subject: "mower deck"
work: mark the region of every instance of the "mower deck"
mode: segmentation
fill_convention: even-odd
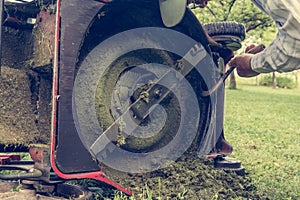
[[[107,128],[104,133],[96,138],[91,145],[87,145],[86,139],[91,140],[95,139],[90,131],[86,135],[82,136],[76,124],[76,118],[73,104],[76,78],[84,60],[89,55],[93,55],[93,50],[100,46],[101,42],[108,37],[125,31],[146,26],[156,26],[164,28],[160,16],[153,9],[147,8],[154,12],[144,16],[152,20],[147,21],[141,18],[137,20],[140,24],[135,27],[126,21],[121,22],[115,18],[117,12],[123,9],[122,4],[115,6],[119,9],[112,14],[103,11],[108,0],[85,0],[83,5],[82,0],[57,0],[55,27],[55,38],[54,51],[49,47],[54,56],[53,61],[52,107],[51,118],[51,146],[30,147],[29,151],[32,161],[22,161],[19,155],[6,155],[0,156],[0,170],[14,170],[24,172],[13,175],[0,175],[0,179],[7,180],[22,180],[28,191],[32,192],[33,185],[40,187],[51,193],[54,189],[63,196],[69,197],[73,194],[77,196],[86,195],[89,199],[91,195],[84,190],[75,186],[70,186],[63,183],[69,180],[92,179],[103,182],[114,187],[131,196],[131,192],[108,178],[102,169],[106,169],[103,163],[98,159],[97,155],[107,145],[100,142],[101,137],[116,136],[113,142],[117,142],[117,134],[120,128],[116,122],[112,123],[108,122],[112,128]],[[203,61],[202,65],[213,67],[205,74],[216,82],[219,75],[216,71],[214,63],[208,49],[202,28],[190,10],[186,18],[179,27],[184,34],[188,25],[194,28],[191,32],[196,33],[202,32],[198,36],[189,32],[190,36],[195,35],[192,45],[184,58],[191,54],[190,60],[196,59],[194,65],[174,64],[173,61],[178,61],[174,55],[154,53],[150,54],[151,60],[143,59],[145,63],[156,62],[154,54],[161,59],[161,64],[172,64],[172,68],[180,71],[184,78],[188,77],[190,81],[194,80],[192,91],[198,91],[203,89],[200,83],[201,78],[198,72],[194,72],[196,66],[200,67],[199,60]],[[117,107],[115,110],[111,109],[109,115],[113,114],[117,117],[133,113],[135,120],[140,122],[148,116],[152,106],[160,103],[164,100],[171,100],[168,89],[157,86],[165,77],[156,76],[157,82],[150,80],[152,85],[137,94],[133,93],[136,97],[131,101],[130,111],[119,113],[121,106]],[[204,107],[203,112],[198,111],[197,109],[187,110],[186,105],[190,96],[185,94],[182,98],[185,103],[183,113],[187,112],[191,119],[198,119],[184,124],[191,124],[191,127],[196,127],[195,136],[200,138],[202,131],[210,130],[205,123],[198,129],[199,121],[206,121],[210,111],[218,122],[223,123],[223,91],[218,93],[221,99],[215,108],[208,108],[209,102],[202,96],[210,96],[218,87],[206,95],[195,96],[196,101],[195,105]],[[128,69],[136,67],[140,62],[129,65],[126,59],[122,60],[127,68],[121,68],[116,84],[118,91],[124,91],[124,85],[127,86],[127,82],[132,83],[134,73]],[[221,155],[216,155],[214,159],[216,169],[243,171],[240,161],[229,159]],[[170,119],[169,127],[179,128],[175,125],[179,120],[178,110],[169,109],[171,115],[178,117]],[[122,99],[127,99],[129,94],[120,92],[113,99],[122,106]],[[111,26],[112,30],[104,31],[106,23],[111,23],[111,21],[121,23]],[[86,41],[93,42],[94,47],[84,51]],[[159,141],[150,145],[153,151],[161,145]],[[172,102],[168,104],[169,108],[174,108],[176,104],[175,97]],[[180,48],[185,49],[175,41],[170,40],[172,44],[177,44]],[[124,156],[121,160],[128,162],[128,157]],[[115,50],[110,45],[107,52]],[[192,112],[196,113],[196,117],[190,117]],[[96,65],[102,64],[103,59],[96,63]],[[145,73],[137,74],[140,79]],[[96,33],[89,35],[92,29]],[[101,102],[102,108],[107,102]],[[216,108],[216,112],[207,110]],[[166,129],[164,133],[173,131]],[[125,47],[131,41],[126,41]],[[142,56],[136,56],[142,61]],[[112,92],[105,90],[104,94]],[[84,114],[90,114],[88,109]],[[141,153],[147,153],[142,148]],[[70,190],[70,195],[64,192]],[[165,143],[171,142],[166,138]],[[132,165],[139,165],[132,161]],[[93,56],[98,58],[99,53]],[[15,3],[24,1],[11,1]],[[104,23],[100,19],[106,19]],[[161,31],[157,37],[161,37]],[[149,74],[145,74],[147,80]],[[192,139],[188,146],[192,145]],[[174,149],[178,150],[177,144]],[[103,123],[107,121],[98,120]],[[129,8],[135,11],[134,7]],[[98,27],[100,23],[103,27]],[[91,105],[96,107],[101,105]],[[185,131],[190,129],[185,127]],[[109,77],[114,80],[113,76]],[[112,160],[116,158],[112,156]]]

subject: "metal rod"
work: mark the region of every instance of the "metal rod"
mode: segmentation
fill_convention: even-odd
[[[204,97],[209,96],[215,92],[225,81],[228,77],[234,70],[236,67],[237,66],[233,66],[229,68],[225,73],[214,86],[210,89],[206,91],[202,91],[200,95]],[[258,45],[246,52],[246,53],[255,54],[260,52],[264,50],[265,49],[265,45],[264,44],[260,44]]]

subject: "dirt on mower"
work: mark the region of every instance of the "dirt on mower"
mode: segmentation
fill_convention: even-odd
[[[50,67],[52,60],[52,56],[50,47],[53,40],[49,41],[48,34],[54,34],[47,29],[54,29],[54,25],[51,26],[44,23],[32,30],[20,30],[10,27],[4,27],[2,37],[2,63],[0,81],[0,144],[3,145],[27,146],[31,144],[50,144],[51,102],[52,76]],[[49,17],[43,14],[37,19]],[[52,15],[48,23],[54,20]]]
[[[31,105],[31,98],[30,81],[26,73],[20,70],[6,67],[2,67],[1,71],[0,92],[1,97],[0,100],[0,140],[2,144],[27,144],[40,141],[40,135],[37,129],[35,122],[36,118],[33,111],[34,109]]]

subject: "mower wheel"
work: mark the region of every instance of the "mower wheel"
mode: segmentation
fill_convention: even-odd
[[[221,44],[225,47],[235,51],[241,48],[241,43],[245,38],[246,34],[245,32],[245,28],[243,24],[235,22],[214,22],[216,23],[211,23],[203,25],[204,29],[207,31],[208,35],[214,39],[217,42]]]

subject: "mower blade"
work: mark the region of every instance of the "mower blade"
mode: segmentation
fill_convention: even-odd
[[[134,109],[141,107],[138,105],[145,105],[141,96],[132,104],[128,107],[122,115],[101,134],[90,147],[90,150],[97,158],[101,152],[107,147],[112,151],[119,146],[117,146],[112,143],[117,143],[118,136],[120,128],[119,129],[119,124],[122,120],[126,126],[124,129],[124,132],[129,134],[121,134],[124,138],[128,137],[131,132],[138,126],[140,122],[148,116],[154,106],[159,103],[169,95],[170,91],[168,90],[164,90],[160,98],[156,100],[148,102],[147,109]],[[169,88],[175,88],[178,83],[188,74],[191,72],[198,63],[200,61],[208,55],[206,51],[203,46],[197,43],[190,49],[180,61],[180,67],[178,62],[177,66],[173,66],[173,69],[177,69],[177,72],[181,74],[181,78],[178,78],[174,70],[169,69],[163,76],[152,84],[146,91],[148,93],[153,93],[156,85],[165,85],[161,83],[168,80],[170,76],[174,78],[175,76],[178,81]],[[138,111],[138,122],[133,122],[130,113],[132,109]]]

